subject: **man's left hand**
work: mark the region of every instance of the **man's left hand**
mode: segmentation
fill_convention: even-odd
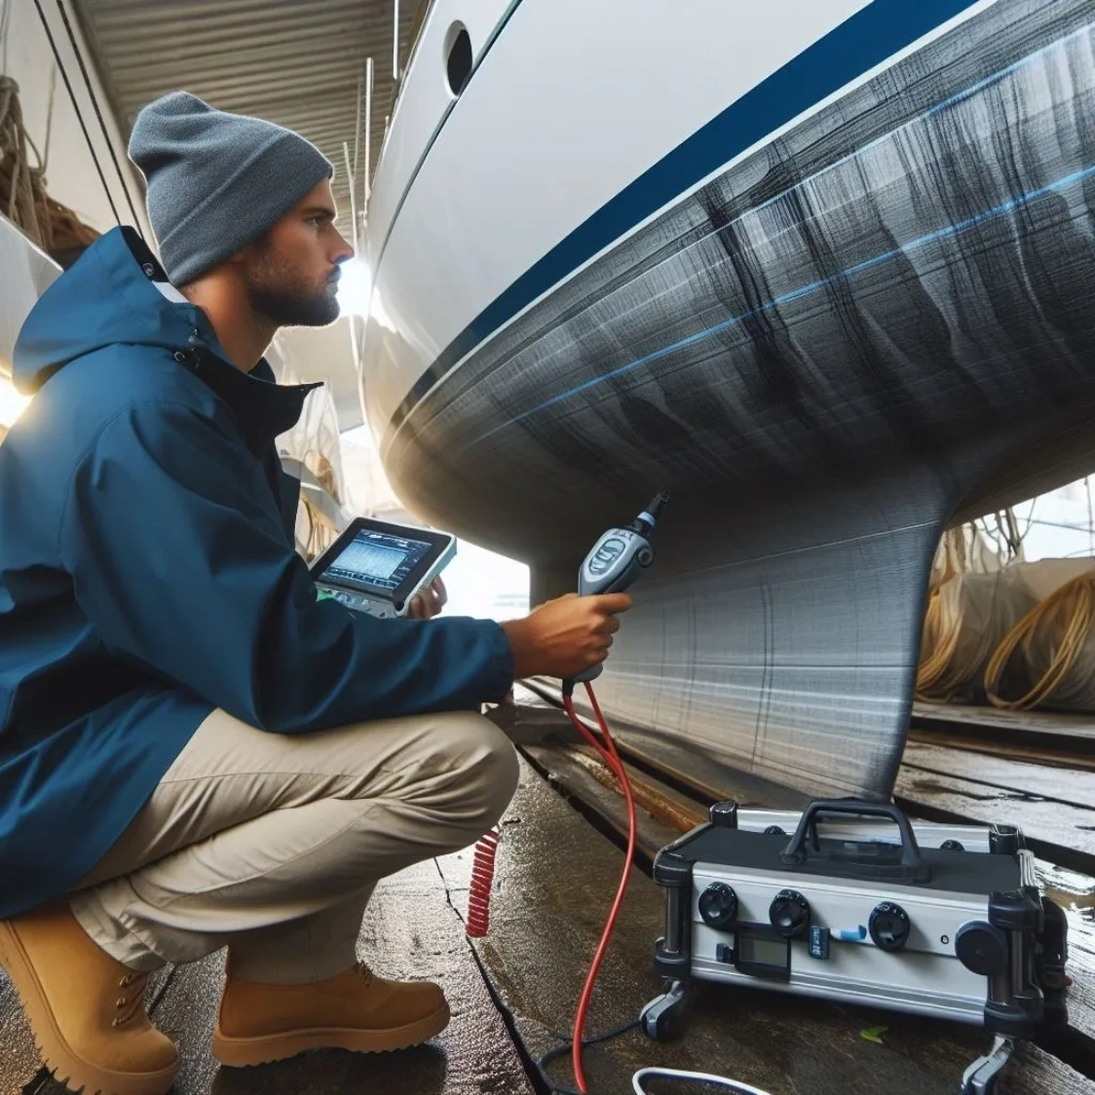
[[[407,615],[412,619],[426,620],[440,613],[447,601],[447,592],[442,579],[438,577],[420,591],[411,601]]]

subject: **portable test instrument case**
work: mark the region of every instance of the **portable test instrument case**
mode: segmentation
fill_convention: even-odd
[[[667,896],[665,935],[655,945],[655,968],[678,984],[678,1000],[693,978],[769,989],[973,1023],[1009,1041],[1027,1038],[1042,1028],[1067,1024],[1065,960],[1067,925],[1063,910],[1039,893],[1032,858],[1017,827],[912,824],[895,805],[855,800],[818,800],[801,813],[740,809],[734,801],[712,805],[708,821],[659,851],[652,874]],[[670,1037],[678,1020],[668,996],[644,1009],[644,1027],[652,1037]]]

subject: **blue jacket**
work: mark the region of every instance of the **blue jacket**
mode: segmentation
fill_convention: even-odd
[[[204,718],[216,707],[264,731],[294,734],[389,716],[477,707],[508,692],[514,667],[506,636],[497,623],[464,618],[380,621],[316,597],[315,584],[292,542],[299,483],[281,471],[273,440],[297,421],[308,387],[278,386],[264,361],[250,375],[230,365],[201,309],[166,298],[166,276],[132,229],[115,229],[95,242],[44,294],[21,329],[14,359],[16,385],[37,395],[0,446],[0,919],[63,894],[87,874],[127,827]]]

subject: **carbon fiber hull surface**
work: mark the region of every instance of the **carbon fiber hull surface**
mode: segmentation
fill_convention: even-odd
[[[657,563],[639,587],[597,692],[609,714],[689,740],[722,760],[808,792],[889,795],[905,740],[930,560],[945,525],[1095,471],[1095,434],[1089,424],[1095,396],[1095,36],[1090,3],[1000,1],[767,143],[587,266],[485,343],[414,405],[385,439],[385,467],[401,495],[425,518],[531,564],[537,600],[573,588],[579,560],[605,525],[624,522],[660,488],[673,494],[656,535]]]

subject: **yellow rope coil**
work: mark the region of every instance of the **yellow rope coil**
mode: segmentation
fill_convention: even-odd
[[[952,663],[960,631],[960,619],[952,620],[952,626],[943,630],[942,600],[939,586],[931,590],[923,630],[922,649],[931,652],[919,665],[916,682],[916,698],[925,702],[945,702],[952,696],[956,686],[948,682],[944,684],[948,669]]]
[[[1095,612],[1095,570],[1067,582],[1042,601],[1017,623],[996,649],[985,670],[984,683],[986,695],[995,707],[1010,710],[1025,710],[1046,702],[1068,677],[1083,650]],[[1025,695],[1015,700],[1007,700],[999,694],[1000,680],[1014,652],[1022,643],[1022,652],[1029,661],[1033,642],[1040,628],[1046,628],[1051,634],[1063,624],[1063,633],[1060,645],[1053,653],[1048,667],[1041,677]]]
[[[929,581],[929,597],[922,631],[921,658],[916,681],[916,698],[923,702],[949,702],[960,689],[979,674],[982,665],[975,656],[987,657],[989,649],[959,650],[964,620],[961,581],[964,575],[996,573],[986,569],[979,531],[974,528],[972,542],[967,541],[966,526],[957,526],[944,532],[935,556]]]
[[[998,645],[1014,626],[1039,601],[1022,569],[1009,567],[993,572],[956,574],[930,592],[922,634],[921,657],[916,680],[916,698],[923,702],[953,702],[980,698],[980,690],[986,667]]]

